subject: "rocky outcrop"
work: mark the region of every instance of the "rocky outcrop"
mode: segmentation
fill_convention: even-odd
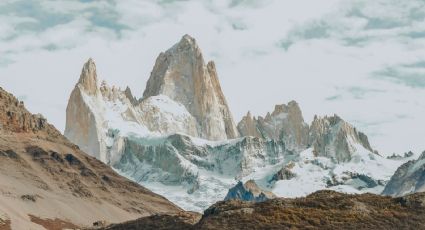
[[[271,199],[276,198],[276,197],[273,193],[266,191],[265,191],[258,187],[254,180],[250,180],[243,184],[240,180],[237,185],[230,189],[224,200],[226,201],[229,200],[240,200],[244,201],[261,202]]]
[[[189,112],[197,121],[199,137],[211,140],[219,140],[232,139],[238,137],[238,132],[225,98],[220,86],[215,66],[213,62],[205,63],[200,49],[196,43],[195,39],[186,34],[178,43],[164,53],[161,53],[157,59],[142,97],[146,99],[152,96],[165,95],[175,101],[184,105]]]
[[[290,162],[277,172],[274,174],[271,180],[271,182],[273,181],[286,180],[290,180],[296,177],[296,174],[290,170],[296,165],[292,162]]]
[[[356,151],[359,146],[371,152],[374,152],[370,145],[366,135],[358,131],[350,124],[346,122],[336,115],[330,117],[326,116],[322,118],[315,116],[310,128],[309,143],[314,149],[314,153],[318,156],[322,156],[330,158],[338,162],[345,162],[351,160],[352,153]]]
[[[241,136],[251,136],[256,137],[263,138],[263,136],[259,129],[259,125],[257,119],[251,115],[251,112],[249,111],[246,116],[245,115],[239,123],[238,122],[237,128]]]
[[[288,149],[295,152],[299,152],[307,148],[308,140],[308,134],[309,130],[308,126],[304,121],[299,105],[294,100],[285,105],[276,105],[274,110],[271,114],[269,113],[264,117],[253,118],[249,112],[238,125],[238,130],[242,136],[252,136],[259,137],[267,139],[283,141]]]
[[[401,166],[400,166],[387,184],[383,192],[384,195],[401,196],[418,192],[425,192],[425,152],[423,152],[420,157],[416,160],[412,160],[407,162]]]
[[[149,215],[163,213],[176,213],[182,210],[166,199],[119,175],[108,166],[83,152],[63,136],[40,115],[34,115],[27,111],[22,103],[13,96],[0,88],[0,220],[0,229],[4,218],[12,229],[39,229],[41,224],[47,228],[78,228],[89,228],[93,222],[100,220],[107,220],[111,222],[121,222]]]

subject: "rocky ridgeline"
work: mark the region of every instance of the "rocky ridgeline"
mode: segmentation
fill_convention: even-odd
[[[268,114],[264,117],[259,116],[258,118],[252,117],[250,112],[239,122],[237,126],[241,136],[253,136],[267,139],[284,141],[287,148],[296,152],[307,148],[308,144],[308,126],[304,121],[301,110],[295,101],[291,101],[286,105],[276,105],[273,112]]]
[[[355,127],[345,121],[336,115],[328,117],[329,116],[321,117],[315,116],[313,121],[310,126],[305,123],[300,109],[298,105],[294,100],[285,105],[277,105],[272,113],[268,113],[264,118],[260,116],[256,118],[252,116],[250,112],[238,123],[238,130],[242,136],[253,136],[263,138],[267,140],[276,140],[283,141],[287,149],[295,152],[299,152],[313,146],[316,155],[330,158],[338,162],[346,162],[351,160],[351,155],[357,150],[355,145],[359,145],[372,152],[375,152],[370,145],[366,135],[357,131]]]
[[[47,122],[47,120],[40,114],[35,115],[30,113],[25,107],[23,102],[18,100],[16,97],[6,91],[2,88],[0,88],[0,131],[4,133],[6,132],[25,133],[37,133],[40,135],[44,135],[49,138],[58,138],[63,139],[59,131]]]

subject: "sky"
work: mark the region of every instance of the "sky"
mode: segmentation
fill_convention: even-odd
[[[109,84],[124,88],[129,85],[136,96],[141,96],[157,56],[179,41],[184,34],[189,34],[196,39],[203,52],[205,59],[215,61],[221,85],[235,119],[237,123],[248,111],[257,116],[273,111],[274,105],[296,100],[300,105],[306,122],[311,122],[315,114],[320,116],[337,114],[368,135],[372,146],[384,155],[412,150],[417,152],[425,150],[425,1],[421,0],[295,0],[113,0],[97,1],[1,0],[0,5],[0,86],[17,96],[32,113],[41,113],[62,132],[65,126],[66,107],[69,96],[78,79],[84,62],[91,57],[95,60],[99,78],[106,80]]]

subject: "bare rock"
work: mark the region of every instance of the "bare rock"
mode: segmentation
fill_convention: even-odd
[[[238,132],[220,85],[214,62],[209,62],[206,66],[201,51],[194,38],[186,34],[178,43],[164,53],[161,53],[157,59],[143,95],[144,99],[152,96],[165,95],[177,102],[183,104],[186,108],[196,119],[199,129],[199,137],[211,140],[221,140],[230,139],[238,137]]]

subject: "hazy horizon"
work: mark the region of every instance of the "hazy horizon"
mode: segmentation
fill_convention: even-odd
[[[310,123],[316,113],[321,116],[337,114],[368,135],[372,146],[384,154],[401,153],[410,150],[418,152],[425,149],[425,23],[424,1],[419,0],[404,2],[389,0],[368,1],[364,0],[288,1],[273,0],[257,1],[252,0],[186,1],[171,0],[141,1],[58,1],[7,0],[0,2],[0,85],[21,99],[32,112],[41,113],[62,132],[65,126],[65,110],[69,96],[78,79],[84,63],[90,56],[96,61],[99,79],[123,88],[129,85],[136,97],[141,97],[157,56],[179,41],[184,34],[189,34],[195,38],[203,52],[205,60],[215,61],[221,85],[236,122],[249,111],[256,116],[263,116],[268,112],[272,112],[275,104],[285,104],[294,99],[299,103],[306,122]]]

